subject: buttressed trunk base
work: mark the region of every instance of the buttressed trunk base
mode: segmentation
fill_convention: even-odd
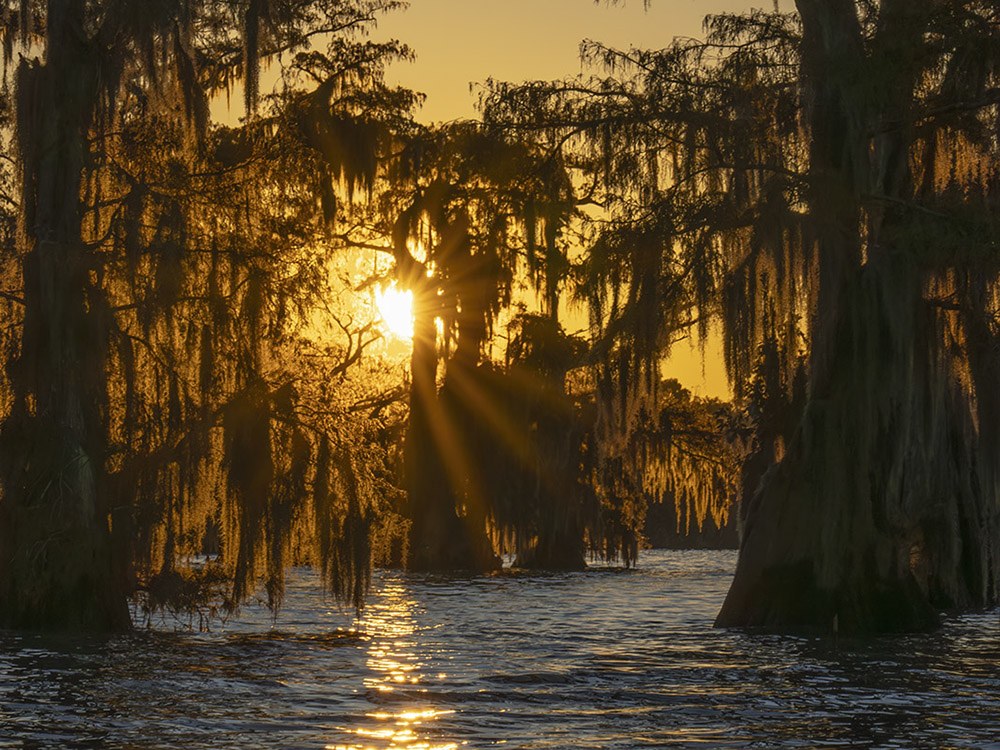
[[[715,625],[789,631],[892,632],[925,630],[936,626],[939,609],[984,606],[996,601],[1000,568],[997,483],[990,468],[997,463],[976,422],[974,401],[962,387],[970,366],[962,354],[937,347],[947,317],[923,299],[918,276],[900,264],[869,262],[847,291],[822,391],[812,391],[798,429],[783,460],[766,473],[746,512],[736,576]]]

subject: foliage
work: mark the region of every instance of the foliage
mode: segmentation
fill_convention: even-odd
[[[726,526],[738,500],[740,471],[754,434],[752,424],[730,404],[718,400],[694,397],[674,379],[660,381],[654,393],[641,400],[615,401],[609,414],[616,427],[593,425],[592,444],[588,457],[589,484],[594,487],[604,510],[606,529],[604,533],[605,555],[613,559],[620,556],[628,565],[635,561],[648,508],[651,503],[673,503],[678,535],[685,535],[701,529],[710,519],[717,529]],[[632,411],[620,415],[613,410],[621,406]]]
[[[582,568],[589,539],[600,539],[603,524],[599,504],[583,473],[582,452],[587,429],[579,404],[566,390],[567,371],[578,367],[584,343],[565,334],[558,322],[545,315],[520,313],[507,326],[508,341],[504,365],[481,368],[483,385],[490,407],[480,428],[468,430],[483,489],[489,500],[489,523],[495,546],[503,553],[515,555],[515,567],[555,569]]]
[[[746,525],[737,579],[719,621],[783,628],[801,626],[873,629],[922,627],[931,608],[994,602],[998,597],[996,405],[998,278],[996,247],[996,18],[991,5],[973,2],[866,2],[797,0],[797,14],[758,11],[707,19],[707,41],[679,40],[662,51],[615,50],[588,43],[583,56],[605,75],[512,87],[495,84],[487,101],[487,116],[544,132],[605,186],[599,200],[610,218],[596,241],[588,277],[595,320],[617,371],[602,399],[627,404],[649,387],[680,320],[697,320],[703,334],[712,314],[723,323],[727,364],[736,395],[750,395],[761,408],[758,463],[747,476]]]
[[[442,319],[447,337],[468,348],[473,362],[499,312],[514,302],[515,283],[528,283],[541,297],[545,312],[554,316],[560,285],[566,271],[566,239],[562,232],[576,208],[564,166],[528,141],[513,138],[473,122],[456,122],[418,132],[407,141],[387,175],[391,188],[382,199],[383,215],[396,217],[390,229],[398,274],[405,285],[436,286],[441,307],[434,314]],[[467,341],[462,343],[463,324]]]
[[[285,567],[315,561],[337,598],[359,605],[368,582],[374,530],[389,517],[392,416],[358,411],[374,395],[338,389],[379,334],[326,304],[338,291],[329,263],[345,246],[336,228],[350,225],[353,188],[370,186],[377,135],[402,119],[415,96],[383,86],[380,71],[389,60],[409,55],[405,46],[364,42],[362,34],[378,13],[398,6],[390,0],[302,2],[67,2],[27,3],[4,15],[3,37],[9,61],[16,45],[47,57],[20,62],[14,107],[23,182],[19,192],[22,238],[5,249],[5,289],[25,303],[7,319],[21,334],[5,340],[7,366],[2,516],[8,562],[0,566],[5,619],[51,626],[121,626],[116,616],[62,613],[52,597],[68,574],[53,557],[24,554],[33,539],[72,537],[73,529],[40,528],[23,511],[35,504],[78,503],[85,527],[110,529],[111,597],[145,590],[149,606],[201,604],[190,588],[159,585],[179,575],[192,582],[191,560],[210,552],[207,593],[223,591],[224,606],[232,608],[263,584],[272,607],[281,600]],[[248,116],[238,128],[208,122],[208,97],[243,80]],[[277,57],[284,73],[280,91],[259,111],[258,66]],[[79,159],[80,171],[57,174],[44,151],[53,138]],[[47,444],[53,437],[89,466],[87,475],[71,477]],[[310,335],[324,317],[338,321],[338,336],[321,343]],[[47,282],[70,291],[58,308],[44,295]],[[62,502],[36,483],[46,478],[64,486]],[[46,246],[48,227],[63,226],[54,252]],[[60,352],[43,331],[75,344]],[[52,178],[64,181],[65,200],[51,193]],[[338,191],[348,208],[331,210]],[[60,84],[60,69],[77,71]],[[108,573],[82,571],[96,580]],[[325,54],[312,43],[327,40]],[[66,396],[46,396],[55,387]]]
[[[387,191],[375,200],[384,216],[394,217],[390,225],[395,278],[414,295],[415,334],[411,370],[410,414],[405,462],[413,533],[410,565],[415,567],[488,569],[500,565],[485,532],[496,519],[497,489],[484,479],[491,457],[507,451],[516,436],[508,429],[503,404],[510,385],[492,366],[495,324],[513,308],[521,285],[541,296],[540,304],[550,318],[557,316],[559,287],[566,267],[563,229],[574,209],[571,190],[560,162],[545,158],[532,143],[515,140],[471,122],[459,122],[415,132],[404,141],[387,174]],[[439,393],[439,369],[444,375]]]
[[[717,515],[732,504],[739,460],[731,457],[719,462],[698,451],[674,450],[668,422],[660,428],[649,420],[664,407],[658,404],[662,364],[675,341],[692,331],[705,342],[711,317],[719,312],[723,286],[718,237],[735,222],[717,202],[727,194],[720,180],[685,158],[684,141],[669,129],[684,121],[683,101],[672,100],[667,81],[647,86],[646,74],[655,78],[658,54],[633,50],[625,54],[586,42],[583,47],[584,62],[608,68],[610,76],[514,85],[492,82],[482,104],[486,122],[544,144],[552,158],[566,164],[578,189],[578,203],[594,209],[577,214],[586,248],[571,272],[578,294],[589,304],[592,346],[589,357],[595,398],[594,434],[588,450],[592,484],[607,508],[608,555],[634,559],[647,502],[682,487],[677,502],[693,496],[699,526],[709,512]],[[689,194],[695,184],[704,188],[704,194]],[[713,440],[724,441],[718,429]],[[718,142],[731,143],[720,133]]]

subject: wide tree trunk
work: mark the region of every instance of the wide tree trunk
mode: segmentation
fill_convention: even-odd
[[[767,472],[746,510],[736,575],[716,623],[720,626],[756,626],[771,630],[852,631],[909,631],[933,627],[939,608],[978,606],[996,601],[1000,579],[997,465],[995,398],[977,386],[997,387],[985,382],[997,366],[947,345],[957,323],[929,299],[927,273],[901,238],[907,217],[899,210],[868,211],[863,236],[859,196],[878,192],[890,206],[912,200],[906,127],[915,76],[909,57],[921,39],[921,16],[927,4],[885,0],[875,51],[888,95],[873,98],[865,87],[865,52],[853,0],[797,0],[803,24],[802,78],[810,132],[810,216],[815,233],[819,288],[812,334],[808,397],[799,427],[780,463]],[[890,122],[898,126],[884,135],[871,137],[874,122]]]
[[[515,369],[511,380],[522,385],[520,392],[515,388],[511,402],[525,401],[522,427],[530,452],[527,474],[528,486],[524,487],[525,499],[530,506],[526,511],[532,519],[533,537],[520,546],[514,565],[520,568],[532,568],[546,570],[582,570],[587,567],[585,538],[588,512],[586,493],[581,481],[580,473],[582,434],[573,404],[565,392],[563,370],[550,374],[520,367]]]
[[[415,571],[460,571],[487,572],[500,569],[502,562],[494,552],[485,531],[485,516],[482,504],[463,502],[462,492],[469,483],[472,464],[454,417],[440,400],[436,383],[437,365],[436,332],[433,297],[415,288],[413,351],[411,357],[410,411],[404,457],[409,514],[411,524],[406,568]]]
[[[2,501],[0,505],[0,621],[18,627],[108,631],[127,628],[130,624],[122,576],[116,575],[104,462],[107,449],[103,416],[106,400],[107,305],[99,285],[99,259],[87,248],[81,236],[81,188],[87,157],[89,132],[97,102],[98,69],[84,32],[85,4],[82,0],[49,0],[45,64],[22,62],[17,77],[18,140],[23,164],[23,238],[24,320],[20,355],[7,365],[15,399],[2,431]]]
[[[933,627],[940,608],[973,606],[995,600],[998,568],[996,490],[988,485],[975,420],[948,358],[935,350],[937,312],[923,301],[912,274],[898,264],[866,267],[849,290],[825,381],[825,391],[809,398],[799,429],[782,461],[765,476],[746,513],[736,576],[716,623],[721,626],[757,626],[772,630],[855,631],[909,631]]]

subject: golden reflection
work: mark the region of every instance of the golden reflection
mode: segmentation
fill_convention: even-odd
[[[371,702],[380,708],[364,715],[368,722],[363,726],[351,727],[348,731],[357,737],[357,743],[326,745],[327,750],[457,750],[459,744],[430,738],[427,724],[456,711],[430,707],[424,696],[431,681],[445,679],[445,673],[427,674],[423,672],[425,665],[417,651],[416,604],[403,581],[388,579],[365,611],[364,617],[357,622],[358,629],[371,636],[366,665],[369,673],[363,681]]]

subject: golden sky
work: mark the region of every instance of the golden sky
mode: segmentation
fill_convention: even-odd
[[[773,0],[652,0],[644,11],[642,0],[622,0],[617,5],[591,0],[410,0],[410,8],[381,18],[375,39],[397,38],[416,51],[416,63],[395,65],[389,79],[429,95],[420,116],[429,123],[473,116],[476,95],[469,87],[490,77],[501,80],[552,79],[580,73],[579,46],[582,39],[590,39],[618,47],[663,48],[676,36],[700,37],[705,14],[744,11],[754,7],[773,7]]]

